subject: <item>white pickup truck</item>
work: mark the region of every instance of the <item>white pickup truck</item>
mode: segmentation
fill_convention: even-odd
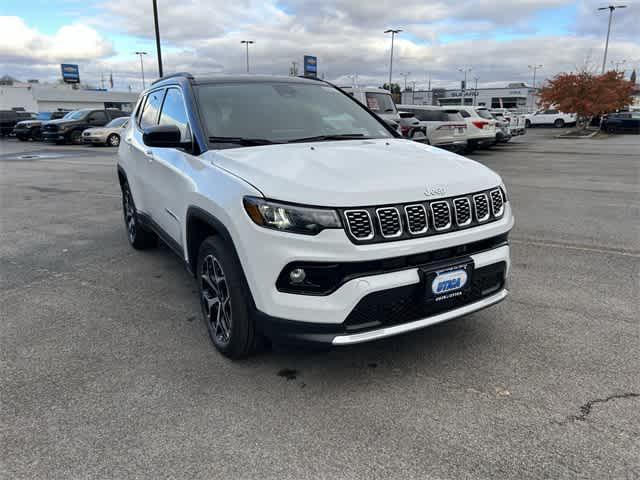
[[[556,109],[546,109],[548,110],[543,110],[527,115],[525,123],[527,128],[538,125],[552,125],[557,128],[562,128],[568,125],[576,124],[576,115],[574,114],[563,113]]]

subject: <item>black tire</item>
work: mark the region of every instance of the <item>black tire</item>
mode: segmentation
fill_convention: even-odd
[[[23,142],[28,141],[28,138],[23,136],[17,136],[18,140]]]
[[[228,358],[237,359],[247,357],[257,350],[257,337],[251,307],[252,303],[240,264],[232,248],[219,237],[211,236],[203,241],[199,248],[197,268],[198,291],[201,307],[202,317],[206,325],[210,339],[217,350]]]
[[[127,237],[132,247],[139,250],[149,249],[157,246],[158,239],[156,234],[144,228],[140,223],[135,205],[128,183],[124,182],[121,187],[122,194],[123,215],[127,232]]]
[[[106,144],[107,146],[112,147],[118,147],[120,143],[120,136],[116,134],[110,134],[107,139]]]
[[[31,137],[33,140],[34,141],[41,141],[42,139],[42,133],[40,128],[33,128],[31,132]]]
[[[68,136],[70,143],[75,144],[80,144],[81,142],[81,138],[82,134],[80,130],[73,130]]]
[[[525,128],[531,128],[532,125],[530,120],[527,119],[525,122]]]
[[[565,125],[565,121],[561,119],[558,119],[554,121],[554,127],[557,128],[563,128]]]
[[[612,134],[616,133],[616,131],[615,127],[611,126],[610,126],[606,128],[606,130],[608,134]]]

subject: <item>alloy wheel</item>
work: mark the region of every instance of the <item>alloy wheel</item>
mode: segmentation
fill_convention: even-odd
[[[112,147],[118,147],[120,142],[120,139],[118,135],[113,134],[108,137],[108,144]]]
[[[123,196],[123,206],[125,221],[126,226],[129,240],[132,244],[135,242],[136,230],[136,222],[135,209],[129,188],[126,186]]]
[[[232,320],[231,299],[227,280],[219,260],[214,255],[207,255],[203,261],[201,272],[201,298],[202,310],[206,320],[209,333],[213,341],[218,345],[225,346],[229,343],[230,339],[232,324]]]

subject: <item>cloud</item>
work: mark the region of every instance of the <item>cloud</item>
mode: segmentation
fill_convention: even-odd
[[[92,60],[106,57],[114,53],[113,47],[93,29],[83,24],[73,24],[61,27],[54,35],[46,35],[33,28],[29,27],[20,17],[10,16],[1,16],[0,21],[0,59],[18,61],[22,60],[35,61],[39,63],[59,63],[65,61],[75,61]]]
[[[161,2],[159,14],[165,72],[191,70],[194,74],[241,73],[245,71],[245,50],[240,41],[246,38],[257,42],[249,48],[252,72],[287,75],[292,60],[301,63],[304,54],[318,55],[320,74],[341,84],[351,83],[349,76],[358,73],[362,84],[381,85],[388,76],[390,38],[382,32],[392,26],[405,30],[396,39],[394,58],[395,81],[401,80],[400,72],[412,72],[408,79],[423,87],[429,74],[435,86],[456,85],[460,79],[459,67],[471,66],[481,85],[530,80],[529,64],[543,64],[542,77],[573,70],[587,62],[596,66],[601,60],[607,11],[600,16],[595,13],[596,0],[577,3],[566,0],[512,0],[508,5],[490,0],[461,0],[457,2],[405,0],[399,9],[397,1],[315,0],[185,0],[179,3]],[[98,82],[101,72],[113,71],[117,86],[140,85],[139,62],[129,53],[144,44],[149,54],[144,61],[148,79],[156,75],[152,7],[148,0],[99,0],[92,18],[85,17],[49,36],[43,35],[16,17],[6,17],[0,25],[0,68],[15,75],[41,76],[46,67],[62,61],[82,60],[83,79]],[[609,58],[640,62],[640,45],[630,23],[639,8],[616,11]],[[554,15],[555,9],[562,13],[564,29],[562,35],[538,35],[540,24]],[[132,47],[118,56],[105,37],[106,32],[119,36],[118,46],[128,39]]]

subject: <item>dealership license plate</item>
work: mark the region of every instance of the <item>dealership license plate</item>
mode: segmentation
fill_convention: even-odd
[[[473,265],[473,261],[467,261],[430,270],[423,270],[427,300],[439,301],[456,298],[461,296],[470,288]]]

